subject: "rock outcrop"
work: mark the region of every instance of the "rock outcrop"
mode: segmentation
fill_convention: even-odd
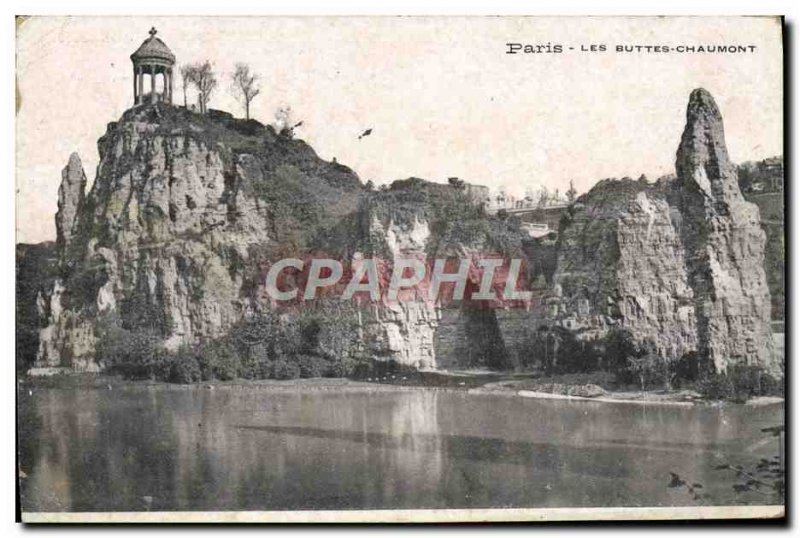
[[[761,227],[758,207],[744,199],[738,184],[736,169],[729,159],[725,142],[722,117],[711,95],[699,88],[691,94],[686,117],[687,122],[676,158],[676,196],[681,212],[680,231],[686,254],[687,278],[693,290],[700,354],[710,360],[718,371],[724,371],[729,364],[751,364],[776,372],[770,327],[770,296],[764,269],[765,234]]]
[[[628,331],[636,344],[648,348],[668,360],[676,360],[694,351],[705,365],[720,373],[737,364],[756,365],[776,375],[783,375],[774,356],[770,327],[770,298],[764,270],[765,235],[760,226],[758,207],[744,200],[737,181],[736,169],[727,156],[721,115],[709,93],[699,88],[690,95],[685,128],[676,159],[677,177],[664,179],[654,185],[628,179],[600,182],[571,208],[561,230],[555,285],[560,298],[555,316],[558,324],[585,339],[597,339],[616,329]]]
[[[68,247],[73,235],[77,218],[83,207],[86,187],[86,178],[80,157],[77,153],[72,153],[67,164],[62,171],[62,180],[58,193],[58,210],[55,218],[57,235],[57,245],[62,252]]]
[[[126,112],[99,141],[100,161],[92,190],[84,197],[85,179],[78,156],[73,155],[63,174],[57,221],[60,262],[50,290],[37,300],[44,323],[39,335],[37,366],[69,365],[81,369],[96,369],[95,340],[105,323],[157,336],[170,350],[219,338],[249,314],[279,307],[265,295],[264,278],[269,263],[283,257],[326,254],[346,262],[358,257],[379,258],[390,267],[399,257],[452,258],[499,256],[525,259],[529,280],[540,287],[531,303],[491,305],[441,304],[420,296],[414,301],[369,303],[358,310],[359,344],[371,357],[419,368],[554,366],[565,333],[583,342],[598,342],[617,330],[631,334],[635,344],[670,361],[696,356],[719,372],[734,364],[751,364],[780,375],[770,336],[770,299],[764,274],[764,237],[757,208],[744,200],[726,150],[719,111],[706,91],[696,90],[690,98],[686,127],[677,156],[677,177],[653,183],[629,180],[601,182],[563,214],[557,240],[531,246],[517,219],[485,215],[479,204],[484,192],[455,180],[447,186],[412,178],[395,182],[390,188],[370,192],[347,167],[320,159],[308,145],[253,121],[236,120],[215,110],[204,116],[162,104],[137,107]]]
[[[257,304],[261,262],[289,243],[300,249],[315,242],[337,217],[354,212],[360,185],[357,176],[344,166],[320,160],[307,144],[281,135],[255,122],[235,120],[229,115],[216,112],[203,116],[173,107],[158,105],[127,110],[119,122],[111,123],[99,142],[100,160],[96,179],[85,201],[81,196],[80,162],[74,155],[65,171],[58,217],[59,240],[71,245],[53,290],[42,302],[46,324],[40,334],[39,366],[92,362],[97,326],[104,318],[130,330],[141,330],[159,335],[169,348],[219,336]]]
[[[490,230],[466,236],[458,233],[457,228],[475,219],[486,220],[478,209],[483,201],[469,186],[462,190],[412,178],[395,182],[389,190],[366,196],[359,211],[360,226],[356,243],[359,256],[379,257],[391,268],[400,259],[417,259],[429,262],[434,258],[478,256],[492,250]],[[434,300],[420,293],[414,301],[384,301],[368,306],[363,315],[365,343],[371,355],[379,360],[391,360],[403,365],[421,369],[506,366],[506,349],[495,312],[490,309],[476,309]],[[457,222],[447,218],[449,209],[463,212]]]
[[[669,205],[663,192],[658,188],[630,180],[600,182],[571,209],[562,229],[559,248],[558,266],[554,279],[560,299],[555,317],[560,325],[586,340],[602,339],[611,330],[627,330],[637,344],[651,346],[660,355],[669,360],[675,360],[698,348],[692,288],[688,284],[682,242],[674,220],[680,214]]]

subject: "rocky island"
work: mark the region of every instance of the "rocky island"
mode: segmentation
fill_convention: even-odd
[[[364,376],[376,368],[434,371],[481,369],[558,374],[609,372],[643,386],[671,388],[673,381],[712,378],[718,382],[737,369],[736,377],[782,379],[782,358],[772,343],[771,315],[782,302],[782,279],[768,279],[778,296],[771,302],[765,261],[782,266],[782,237],[761,222],[759,207],[743,197],[738,169],[728,157],[721,113],[707,90],[692,91],[675,160],[675,174],[658,180],[606,179],[567,205],[533,211],[488,210],[488,189],[454,178],[446,185],[412,177],[376,189],[343,164],[323,160],[286,125],[272,126],[219,111],[172,105],[173,55],[154,32],[131,57],[135,68],[134,106],[109,125],[97,144],[100,160],[90,191],[79,155],[69,155],[58,193],[55,246],[20,247],[20,369],[36,373],[57,371],[120,372],[130,377],[186,381],[208,379]],[[409,282],[402,264],[409,259],[423,269],[436,265],[450,296],[425,296],[433,283],[426,276],[399,301],[378,292],[349,298],[314,292],[362,278],[356,268],[368,260],[381,286]],[[285,261],[302,270],[307,259],[337,274],[282,273],[282,285],[318,284],[299,301],[276,301],[275,283]],[[164,77],[163,93],[144,94],[144,74]],[[502,294],[494,295],[488,269],[508,280]],[[752,167],[742,169],[750,191],[757,175]],[[451,294],[457,284],[443,274],[461,271],[458,295]]]
[[[145,336],[149,350],[190,361],[247,324],[286,326],[309,315],[296,305],[277,305],[264,291],[264,272],[279,256],[325,253],[346,261],[378,254],[391,263],[402,256],[467,257],[487,252],[523,258],[534,299],[526,304],[477,305],[466,302],[407,301],[398,303],[316,304],[313,341],[303,350],[276,350],[273,344],[248,345],[249,362],[264,363],[246,377],[300,376],[307,368],[281,367],[289,372],[275,372],[276,357],[291,364],[295,353],[349,366],[311,368],[312,373],[350,374],[368,364],[383,363],[423,370],[491,369],[561,373],[623,370],[647,358],[650,369],[724,374],[732,367],[749,367],[779,379],[783,368],[774,348],[770,326],[770,294],[764,269],[765,241],[757,206],[744,199],[726,150],[722,117],[710,94],[699,88],[690,95],[685,128],[676,156],[676,175],[656,181],[604,180],[560,212],[557,239],[530,236],[521,218],[484,211],[481,188],[465,184],[442,185],[411,177],[379,190],[367,188],[346,165],[321,160],[309,146],[288,132],[212,110],[205,115],[164,103],[143,104],[126,111],[98,142],[100,165],[89,193],[79,155],[71,155],[62,175],[57,216],[56,267],[37,292],[36,303],[40,326],[35,354],[25,358],[29,367],[98,371],[121,366],[118,359],[103,355],[104,338]],[[222,375],[198,357],[201,368],[188,378],[241,377],[245,368],[239,364]],[[676,374],[664,374],[667,386]]]

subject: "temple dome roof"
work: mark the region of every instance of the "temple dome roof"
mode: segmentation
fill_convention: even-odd
[[[145,40],[135,52],[131,56],[131,60],[138,61],[149,59],[157,59],[171,63],[175,63],[175,56],[162,40],[155,35],[156,33],[155,29],[151,29],[149,38]]]

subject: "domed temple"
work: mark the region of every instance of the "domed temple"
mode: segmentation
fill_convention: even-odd
[[[134,105],[162,102],[172,104],[173,82],[173,67],[175,63],[175,56],[160,38],[156,37],[157,30],[151,27],[150,35],[131,56],[134,72]],[[150,76],[150,92],[145,95],[144,88],[145,74]],[[157,87],[157,78],[158,74],[163,75],[159,91]]]

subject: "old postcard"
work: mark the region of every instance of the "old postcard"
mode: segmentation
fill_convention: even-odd
[[[19,17],[16,26],[16,244],[17,492],[23,522],[410,522],[784,518],[784,296],[783,20],[769,17]]]

